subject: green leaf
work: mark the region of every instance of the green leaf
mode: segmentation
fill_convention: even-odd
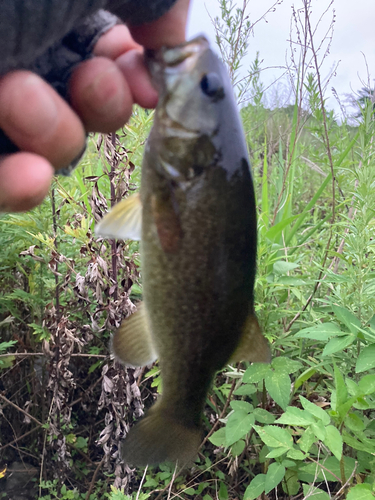
[[[330,323],[326,322],[328,323],[323,323],[307,328],[301,330],[293,337],[300,338],[308,338],[310,339],[326,341],[333,337],[340,335],[346,335],[348,332],[343,332],[339,326],[335,323],[331,322]]]
[[[244,500],[254,500],[258,498],[265,490],[265,486],[266,476],[265,474],[259,474],[254,477],[249,485],[246,490],[244,496]]]
[[[356,485],[350,489],[347,495],[346,500],[374,500],[374,497],[372,493],[371,485],[369,484],[358,484]]]
[[[299,426],[308,426],[315,421],[311,414],[305,410],[302,410],[296,407],[292,407],[288,406],[284,414],[282,414],[280,418],[275,421],[275,423],[280,424],[292,425]]]
[[[297,442],[299,446],[303,452],[308,453],[311,447],[316,440],[316,437],[314,431],[313,431],[311,427],[307,428],[305,432],[302,433],[301,437]]]
[[[293,448],[289,450],[287,454],[287,457],[294,460],[304,460],[306,457],[306,455],[299,450]]]
[[[348,395],[347,389],[342,375],[340,371],[335,364],[334,367],[335,384],[336,390],[336,408],[332,408],[335,410],[339,412],[339,408],[347,401]]]
[[[251,404],[245,401],[232,400],[230,404],[233,410],[240,410],[244,411],[248,413],[252,412],[254,408]]]
[[[275,242],[277,238],[281,236],[283,230],[292,222],[299,216],[297,215],[289,217],[286,219],[282,220],[273,226],[266,232],[265,237]]]
[[[269,467],[267,471],[265,483],[265,493],[267,494],[273,489],[281,482],[284,477],[285,473],[286,470],[284,466],[275,462],[269,466]]]
[[[266,375],[271,369],[269,364],[261,363],[256,363],[248,367],[244,374],[243,378],[243,382],[246,383],[258,383],[264,379]]]
[[[219,500],[227,500],[228,498],[228,491],[226,486],[224,482],[221,482],[220,485],[219,492],[218,494]]]
[[[297,472],[289,469],[287,469],[285,475],[283,485],[282,483],[283,490],[289,497],[297,495],[299,491],[300,487],[300,482],[298,481],[298,477]]]
[[[372,344],[362,349],[357,359],[355,371],[357,372],[355,373],[360,373],[364,371],[367,371],[375,367],[375,344]]]
[[[282,456],[282,455],[287,453],[289,449],[287,448],[274,448],[276,449],[272,449],[266,456],[266,458],[276,458]]]
[[[298,376],[294,383],[294,392],[295,392],[301,387],[303,383],[311,378],[316,372],[317,371],[316,368],[312,367],[303,372],[302,374]]]
[[[285,410],[288,405],[290,397],[291,387],[291,383],[289,375],[283,371],[271,371],[266,375],[265,382],[266,388],[268,392],[274,401]]]
[[[209,437],[209,441],[216,446],[220,447],[226,445],[226,434],[225,427],[222,428],[215,432]]]
[[[303,364],[298,361],[296,361],[286,357],[275,357],[272,361],[271,366],[277,371],[283,371],[289,374],[297,371],[302,368]]]
[[[318,463],[311,463],[299,468],[298,473],[299,479],[306,482],[319,481],[331,481],[336,482],[341,480],[340,462],[333,455],[320,460],[322,464],[325,468],[323,470]],[[344,456],[345,477],[350,477],[353,471],[356,466],[356,462],[353,458]]]
[[[300,400],[303,407],[306,410],[311,414],[315,416],[318,419],[322,421],[324,425],[328,425],[330,422],[330,418],[328,414],[320,407],[311,402],[302,396],[300,396]]]
[[[316,500],[330,500],[330,496],[327,493],[320,489],[311,485],[303,484],[303,488],[304,498],[306,498]]]
[[[245,441],[241,439],[233,444],[231,448],[231,452],[232,456],[236,457],[240,455],[242,455],[241,454],[245,448]]]
[[[370,374],[372,375],[366,375],[363,377],[361,379],[358,383],[359,388],[361,391],[362,395],[369,395],[375,392],[375,374]]]
[[[341,337],[332,338],[326,345],[323,350],[322,355],[323,356],[327,356],[331,355],[336,352],[344,350],[344,349],[350,345],[355,341],[356,341],[356,337],[351,334]]]
[[[273,272],[276,274],[283,275],[288,273],[288,272],[293,270],[299,267],[299,264],[283,261],[285,260],[280,260],[276,262],[275,262],[273,266]]]
[[[356,336],[358,332],[358,328],[361,328],[361,323],[356,316],[355,316],[348,310],[344,308],[337,306],[333,305],[332,308],[335,315],[338,320],[347,326],[348,329]]]
[[[234,395],[240,396],[247,395],[251,395],[257,392],[257,388],[252,384],[245,384],[243,383],[234,391]]]
[[[330,425],[326,427],[326,436],[324,440],[324,443],[338,460],[340,460],[342,455],[343,446],[343,442],[342,437],[340,433],[336,427]]]
[[[254,417],[243,410],[239,410],[232,413],[229,417],[226,424],[225,430],[226,442],[226,446],[230,446],[250,432],[251,428],[255,421]]]
[[[183,493],[190,496],[190,495],[194,495],[196,494],[196,490],[194,488],[190,487],[191,488],[185,488],[187,489],[183,490]]]
[[[254,412],[253,413],[255,420],[261,423],[268,424],[272,424],[275,420],[275,416],[271,413],[261,408],[255,408]]]
[[[357,414],[353,413],[349,413],[345,418],[345,425],[346,427],[354,432],[362,432],[365,428],[365,424],[364,422]]]
[[[274,448],[284,448],[289,449],[293,447],[293,441],[292,437],[287,430],[279,427],[270,425],[268,426],[262,427],[255,425],[253,427],[259,435],[263,442],[268,446]]]
[[[359,451],[363,451],[375,455],[375,446],[373,442],[369,440],[365,439],[364,442],[363,442],[352,436],[344,430],[343,429],[342,438],[343,436],[343,441],[350,447]]]
[[[313,431],[318,439],[322,441],[326,438],[326,428],[322,422],[320,421],[317,422],[310,425],[312,426],[310,426]]]
[[[16,342],[18,341],[12,340],[11,341],[1,342],[0,345],[0,353],[2,353],[8,349],[9,348],[18,343]],[[1,324],[4,322],[0,322],[0,326],[1,328]]]

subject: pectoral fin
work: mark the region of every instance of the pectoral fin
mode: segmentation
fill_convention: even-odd
[[[142,303],[137,311],[123,321],[120,327],[115,333],[112,339],[112,351],[116,359],[123,364],[134,367],[139,366],[144,366],[150,364],[156,360],[157,356],[153,343],[146,310]]]
[[[245,322],[242,335],[239,344],[230,359],[231,362],[246,361],[268,363],[271,361],[271,355],[270,348],[266,339],[262,334],[255,314],[250,314]]]
[[[139,240],[141,239],[142,218],[142,207],[139,194],[137,193],[116,204],[109,213],[104,216],[104,217],[96,227],[95,230],[96,235],[107,238],[111,238]]]

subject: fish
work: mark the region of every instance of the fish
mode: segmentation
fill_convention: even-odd
[[[143,302],[135,313],[123,321],[111,340],[114,358],[128,366],[143,366],[159,359],[162,381],[162,394],[141,420],[130,429],[122,446],[122,455],[126,462],[136,466],[155,465],[165,462],[190,463],[197,454],[202,438],[202,418],[206,397],[216,373],[228,363],[237,361],[270,362],[270,348],[260,329],[254,310],[254,284],[256,269],[257,225],[255,197],[245,138],[231,83],[224,65],[214,53],[205,37],[200,36],[179,46],[146,53],[146,62],[159,97],[152,128],[146,144],[142,167],[140,192],[118,203],[99,223],[95,232],[102,237],[140,240],[143,289]]]

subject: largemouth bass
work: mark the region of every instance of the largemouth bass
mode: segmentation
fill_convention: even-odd
[[[229,362],[242,360],[265,362],[270,360],[269,346],[261,333],[254,311],[254,297],[253,293],[256,265],[257,228],[255,199],[245,140],[229,78],[223,65],[210,48],[205,37],[199,37],[183,45],[147,54],[147,63],[159,95],[154,124],[145,148],[140,193],[121,202],[102,220],[97,229],[97,234],[108,237],[141,239],[141,250],[144,303],[136,313],[125,320],[113,339],[113,351],[116,358],[126,364],[134,366],[147,365],[159,357],[163,386],[162,395],[142,420],[130,430],[122,449],[124,460],[135,465],[157,464],[166,461],[177,461],[182,465],[195,457],[201,440],[201,419],[206,397],[215,373]]]

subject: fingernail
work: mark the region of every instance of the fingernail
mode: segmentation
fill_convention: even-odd
[[[2,103],[2,109],[1,113],[6,124],[6,128],[9,126],[14,128],[17,132],[30,137],[36,137],[42,134],[50,134],[57,125],[58,111],[54,100],[49,90],[41,79],[35,75],[30,75],[20,83],[14,86],[11,92],[7,96],[7,100]]]
[[[95,112],[97,114],[117,114],[122,111],[123,97],[123,92],[118,83],[118,69],[112,65],[95,77],[93,81],[87,88],[85,93],[87,105],[91,107]]]

